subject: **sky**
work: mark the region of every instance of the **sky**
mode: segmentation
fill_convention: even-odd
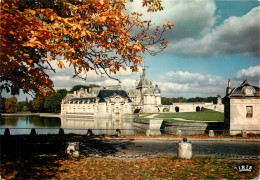
[[[231,87],[237,87],[246,79],[251,85],[260,86],[259,32],[260,22],[260,8],[258,0],[163,0],[162,3],[164,10],[156,13],[148,13],[145,8],[141,6],[141,0],[134,0],[133,3],[127,4],[127,12],[134,11],[143,13],[143,18],[147,20],[151,20],[155,26],[164,24],[165,19],[174,24],[174,28],[166,33],[164,37],[168,40],[171,41],[166,49],[158,55],[154,56],[144,53],[144,59],[146,67],[146,73],[149,80],[158,85],[162,93],[162,97],[183,97],[187,98],[200,96],[201,97],[215,96],[220,95],[224,97],[229,78],[231,81]],[[50,74],[51,79],[53,80],[55,89],[60,89],[65,88],[69,90],[72,86],[80,84],[84,85],[95,84],[105,86],[118,84],[118,82],[108,78],[97,75],[93,72],[88,72],[86,81],[72,77],[73,71],[70,67]],[[121,85],[126,88],[133,87],[140,76],[141,70],[137,73],[132,73],[129,69],[126,71],[121,70],[115,77],[121,80]],[[25,95],[20,95],[17,100],[25,100]]]

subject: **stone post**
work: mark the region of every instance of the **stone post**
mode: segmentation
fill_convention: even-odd
[[[146,132],[146,136],[150,136],[151,132],[151,130],[149,128]]]
[[[183,142],[180,142],[178,145],[178,158],[187,159],[191,159],[192,157],[192,144],[186,141],[188,140],[185,138],[183,138]]]
[[[212,137],[214,137],[214,131],[212,130],[209,131],[209,136]]]
[[[77,142],[68,142],[68,146],[66,150],[66,152],[68,155],[72,155],[71,156],[76,158],[79,157],[79,143]]]
[[[176,135],[178,136],[182,136],[182,131],[179,129],[177,129]]]
[[[30,136],[36,136],[37,134],[35,128],[33,128],[32,130],[31,128]]]
[[[116,129],[116,133],[115,131],[117,137],[120,137],[121,135],[121,130],[120,129]]]
[[[86,135],[89,136],[89,137],[94,135],[93,131],[91,131],[93,130],[89,128]]]
[[[6,128],[4,134],[5,137],[9,137],[10,136],[10,132],[9,128]]]
[[[242,132],[242,137],[247,137],[247,133],[245,129],[243,129]]]
[[[62,136],[65,135],[64,130],[61,128],[60,127],[58,135]]]

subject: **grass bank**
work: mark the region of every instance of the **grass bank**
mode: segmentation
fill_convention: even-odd
[[[78,159],[68,158],[62,158],[58,159],[47,157],[40,157],[33,160],[21,160],[14,162],[2,160],[0,168],[2,178],[7,179],[61,179],[252,179],[259,176],[259,161],[233,161],[229,159],[224,159],[220,160],[216,158],[196,157],[190,160],[183,160],[175,158],[165,157],[160,157],[152,159],[133,160],[96,158],[90,158],[82,157]],[[253,172],[238,172],[236,166],[246,164],[253,165]]]

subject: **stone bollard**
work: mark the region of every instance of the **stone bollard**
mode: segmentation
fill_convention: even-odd
[[[37,134],[35,129],[33,129],[35,128],[31,129],[30,136],[36,136]]]
[[[67,142],[68,146],[66,150],[66,153],[71,156],[76,158],[79,157],[79,143],[77,142],[68,142],[68,144]]]
[[[121,136],[121,130],[120,129],[116,129],[116,132],[115,133],[117,137]]]
[[[146,132],[146,136],[150,136],[151,132],[151,130],[149,128]]]
[[[177,129],[176,135],[178,136],[182,136],[182,131],[179,129]]]
[[[186,141],[188,140],[185,138],[183,138],[183,142],[180,142],[178,145],[178,158],[187,159],[191,159],[192,157],[192,144]]]
[[[5,137],[9,137],[10,136],[10,132],[9,128],[6,128],[4,134]]]
[[[247,137],[247,133],[245,129],[243,129],[241,133],[242,133],[242,137]]]
[[[93,136],[95,134],[91,131],[93,130],[89,128],[86,135],[89,136]]]
[[[209,136],[212,137],[214,137],[214,131],[212,130],[209,131]]]
[[[59,130],[58,136],[59,135],[63,136],[65,134],[63,129],[61,127]]]

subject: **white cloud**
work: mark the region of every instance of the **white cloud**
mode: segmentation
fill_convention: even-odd
[[[234,79],[238,81],[241,81],[246,80],[252,82],[252,83],[260,85],[260,66],[252,66],[254,67],[250,67],[247,69],[243,69],[239,71],[236,75]]]
[[[104,74],[105,75],[98,74],[93,70],[88,71],[86,74],[82,73],[82,77],[87,77],[86,80],[78,78],[77,77],[73,78],[71,77],[74,75],[74,71],[72,67],[68,67],[65,69],[57,69],[56,73],[51,72],[51,76],[50,76],[54,83],[54,88],[57,89],[62,89],[64,88],[70,90],[73,86],[81,84],[84,85],[95,84],[103,86],[117,85],[119,82],[110,78]],[[129,87],[134,86],[135,81],[139,76],[142,72],[141,67],[139,71],[140,72],[132,72],[132,70],[128,67],[127,66],[126,70],[122,69],[116,74],[109,74],[111,77],[118,78],[123,86],[127,86]]]
[[[208,85],[214,85],[218,83],[218,82],[222,80],[222,77],[218,76],[207,75],[203,75],[199,73],[194,73],[179,71],[175,72],[170,72],[159,78],[163,81],[171,82],[172,80],[174,83],[183,84],[191,84]]]
[[[199,39],[193,38],[186,38],[171,44],[167,51],[177,55],[184,56],[214,56],[221,53],[224,54],[237,54],[255,56],[259,56],[259,24],[260,20],[259,16],[260,10],[260,6],[252,9],[249,13],[241,17],[236,17],[234,16],[227,19],[220,25],[208,33],[206,33],[203,37]]]
[[[127,3],[128,12],[136,11],[142,13],[145,20],[152,20],[153,25],[162,25],[166,19],[175,25],[173,29],[165,33],[166,40],[172,41],[169,45],[165,52],[170,53],[174,53],[175,55],[184,56],[211,57],[220,54],[239,54],[259,57],[259,27],[260,23],[259,11],[260,7],[254,8],[249,12],[243,16],[239,17],[232,16],[227,19],[221,24],[215,28],[216,19],[220,18],[216,11],[216,5],[214,0],[165,0],[161,2],[165,10],[151,13],[146,12],[146,8],[142,7],[142,1],[137,0],[132,3]]]
[[[254,8],[248,13],[244,16],[240,17],[231,17],[228,19],[224,21],[223,25],[222,25],[218,27],[213,31],[212,36],[216,36],[217,37],[216,42],[220,42],[219,43],[215,45],[222,53],[227,54],[241,54],[246,55],[259,56],[259,30],[260,20],[259,15],[260,11],[260,7],[255,7],[257,8]]]
[[[176,72],[169,72],[164,75],[160,77],[160,82],[157,82],[159,86],[162,91],[162,96],[175,97],[183,96],[186,97],[194,97],[199,96],[204,97],[211,96],[215,96],[219,94],[222,96],[226,95],[225,94],[226,84],[226,80],[222,79],[224,78],[220,76],[209,75],[205,75],[198,73],[193,73],[187,72],[180,71]]]
[[[206,75],[198,73],[185,72],[181,71],[175,72],[169,72],[161,76],[160,77],[157,83],[162,91],[162,96],[171,97],[178,97],[182,96],[187,98],[190,97],[194,97],[198,96],[203,97],[221,95],[223,98],[225,95],[226,88],[228,84],[228,80],[223,78],[222,76],[212,75]],[[231,81],[231,86],[236,87],[240,86],[245,79],[252,85],[260,85],[260,66],[254,66],[247,69],[242,69],[236,73],[236,75]]]
[[[126,79],[122,80],[122,84],[121,85],[126,88],[131,88],[135,87],[136,79],[132,78],[134,79]]]
[[[216,6],[213,0],[189,0],[173,1],[167,0],[169,1],[165,1],[165,11],[169,10],[169,13],[166,13],[166,19],[167,19],[174,24],[175,24],[174,30],[171,37],[169,37],[172,41],[185,38],[197,38],[202,36],[209,31],[211,27],[215,24],[216,18],[214,15],[215,9],[216,11]],[[162,17],[164,17],[164,11],[162,11]]]
[[[200,37],[209,31],[211,27],[215,24],[216,18],[215,14],[216,6],[213,0],[162,0],[162,6],[164,7],[164,11],[152,12],[146,12],[147,8],[142,7],[142,0],[137,0],[132,3],[127,3],[127,8],[128,12],[140,12],[143,14],[142,19],[145,20],[151,20],[153,25],[158,26],[163,25],[166,19],[170,22],[175,25],[174,30],[167,34],[166,38],[173,41],[185,38],[196,37],[194,38]]]

